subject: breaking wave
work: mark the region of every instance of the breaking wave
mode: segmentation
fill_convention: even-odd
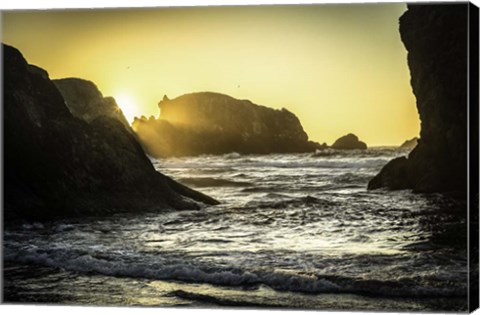
[[[366,280],[360,278],[353,278],[325,275],[304,275],[284,272],[266,271],[259,270],[249,271],[238,268],[216,266],[205,264],[194,264],[190,261],[183,261],[179,259],[167,259],[163,257],[156,257],[160,262],[147,261],[142,263],[142,258],[137,256],[126,257],[104,254],[95,254],[78,251],[70,251],[63,248],[46,251],[35,248],[31,248],[15,253],[5,251],[5,262],[29,264],[34,264],[65,269],[71,271],[90,274],[92,273],[117,277],[123,277],[142,278],[158,280],[171,280],[187,282],[204,283],[225,286],[239,286],[243,287],[265,285],[275,290],[308,293],[345,293],[365,295],[409,297],[424,297],[461,296],[465,295],[465,287],[452,286],[439,288],[419,285],[412,279],[405,278],[398,281]]]

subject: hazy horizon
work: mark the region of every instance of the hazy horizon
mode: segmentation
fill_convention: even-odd
[[[411,87],[406,55],[398,30],[398,19],[406,8],[404,4],[382,3],[375,4],[299,5],[173,8],[18,11],[3,12],[3,42],[18,48],[29,62],[47,70],[52,79],[75,77],[93,81],[105,96],[114,96],[129,121],[135,116],[158,116],[157,103],[165,94],[172,98],[192,92],[211,91],[229,95],[239,99],[248,99],[257,104],[275,108],[285,107],[297,115],[311,140],[330,144],[347,133],[353,133],[370,146],[397,145],[419,134],[420,124]]]

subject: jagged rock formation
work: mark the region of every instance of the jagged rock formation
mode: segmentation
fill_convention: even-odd
[[[331,148],[336,149],[342,150],[367,149],[367,145],[363,142],[358,140],[360,139],[355,135],[350,133],[346,135],[341,137],[335,141],[331,147]]]
[[[257,154],[299,152],[311,152],[322,147],[318,144],[310,141],[297,117],[286,109],[276,110],[266,107],[257,105],[247,100],[239,100],[226,95],[209,92],[187,94],[171,100],[166,95],[159,104],[160,110],[160,118],[155,120],[145,118],[135,119],[132,126],[149,154],[159,157],[210,154],[221,154],[233,152],[245,154]]]
[[[384,187],[392,189],[413,189],[420,192],[437,192],[457,190],[466,191],[467,161],[467,35],[468,2],[455,4],[409,4],[408,9],[400,19],[400,32],[402,40],[408,52],[408,63],[411,75],[411,84],[417,100],[417,106],[421,122],[420,140],[414,150],[409,154],[408,158],[402,157],[389,162],[369,183],[368,189]]]
[[[132,132],[131,128],[118,105],[113,97],[104,97],[97,87],[93,82],[77,78],[66,78],[64,79],[52,80],[62,95],[72,115],[89,123],[101,116],[111,117],[116,119],[122,123],[130,132]]]
[[[419,138],[415,137],[414,138],[407,140],[399,146],[401,147],[399,148],[411,149],[415,148],[417,146]]]
[[[4,216],[6,220],[15,218],[28,219],[47,219],[58,216],[93,215],[124,211],[148,211],[172,209],[199,208],[199,202],[216,203],[213,199],[190,189],[155,171],[152,165],[133,135],[116,118],[100,115],[88,123],[73,116],[65,105],[64,99],[44,70],[29,65],[18,50],[3,44],[4,96]]]

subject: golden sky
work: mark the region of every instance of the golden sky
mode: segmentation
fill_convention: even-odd
[[[286,107],[297,115],[311,139],[330,144],[340,136],[353,132],[369,145],[398,145],[407,139],[418,135],[420,126],[414,98],[411,89],[405,49],[401,43],[398,28],[398,19],[406,8],[404,4],[384,3],[362,5],[356,4],[177,8],[57,11],[9,11],[2,14],[2,41],[19,49],[30,63],[40,66],[49,72],[51,78],[77,77],[94,81],[105,96],[114,96],[129,120],[136,116],[158,115],[157,103],[166,93],[171,99],[186,93],[205,91],[219,92],[274,108]]]

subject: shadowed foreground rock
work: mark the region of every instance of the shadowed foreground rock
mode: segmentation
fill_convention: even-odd
[[[358,140],[360,139],[355,135],[350,133],[336,140],[331,147],[334,149],[345,150],[363,149],[367,149],[367,145],[363,142]]]
[[[4,219],[47,219],[55,217],[83,215],[94,215],[118,212],[155,211],[170,209],[191,209],[200,207],[200,202],[214,204],[215,200],[188,188],[155,171],[136,139],[119,119],[103,115],[91,118],[89,123],[73,116],[65,105],[65,101],[44,70],[27,64],[20,52],[12,47],[3,44],[4,97]],[[81,94],[77,99],[81,103]]]
[[[466,191],[467,161],[467,37],[468,3],[441,5],[409,4],[408,9],[400,19],[400,32],[402,40],[408,52],[408,63],[411,75],[411,84],[417,100],[417,106],[421,122],[421,131],[419,143],[407,158],[398,158],[388,163],[369,183],[368,189],[384,187],[395,189],[409,188],[419,192]]]
[[[286,109],[276,110],[266,107],[257,105],[247,100],[238,100],[226,95],[209,92],[187,94],[171,100],[166,97],[159,103],[160,111],[159,119],[151,118],[134,119],[133,128],[149,154],[159,157],[172,156],[182,156],[206,154],[222,154],[234,152],[245,154],[258,154],[304,152],[312,152],[323,147],[317,143],[308,141],[308,137],[297,117]]]

